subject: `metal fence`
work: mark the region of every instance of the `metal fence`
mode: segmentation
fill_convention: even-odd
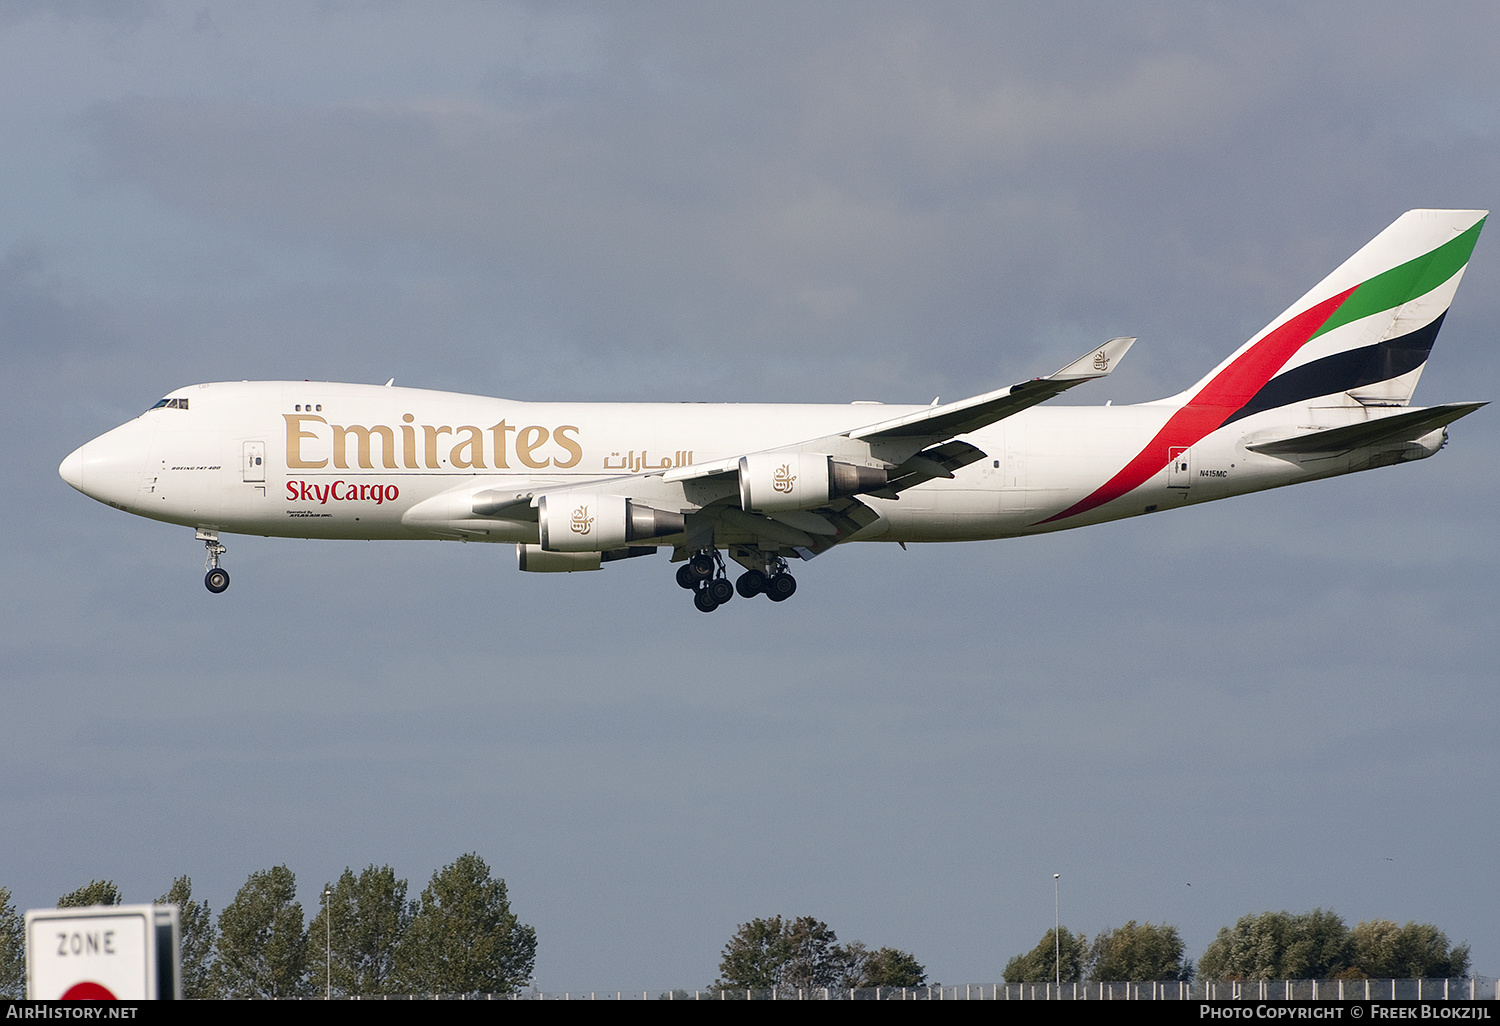
[[[1406,1000],[1441,1001],[1497,1000],[1497,980],[1484,977],[1454,979],[1283,980],[1267,981],[1175,981],[1099,983],[987,984],[901,988],[794,988],[706,990],[545,992],[533,989],[515,994],[444,994],[371,997],[365,1000],[659,1000],[736,1001],[759,1000],[819,1001],[968,1000],[1087,1001],[1110,1000],[1248,1001],[1308,1000],[1331,1001]]]

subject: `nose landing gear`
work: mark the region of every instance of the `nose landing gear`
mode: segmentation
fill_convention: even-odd
[[[219,559],[228,549],[219,542],[217,531],[198,529],[197,539],[204,541],[207,553],[205,566],[206,570],[204,581],[206,587],[211,593],[218,594],[224,592],[229,587],[230,579],[228,572],[219,566]]]

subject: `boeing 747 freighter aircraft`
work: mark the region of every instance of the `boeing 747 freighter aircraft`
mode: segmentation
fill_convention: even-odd
[[[1135,339],[1114,338],[1050,375],[950,403],[930,406],[533,403],[387,386],[304,382],[203,383],[173,391],[140,416],[78,448],[60,464],[62,479],[91,498],[131,513],[193,528],[207,547],[207,588],[226,590],[221,533],[329,539],[447,539],[515,543],[520,570],[539,572],[598,570],[603,563],[670,550],[678,582],[706,613],[738,595],[784,601],[797,587],[788,567],[847,541],[940,542],[1003,538],[1077,527],[1428,457],[1445,445],[1448,425],[1485,404],[1476,401],[1413,409],[1409,401],[1484,222],[1485,210],[1414,210],[1405,214],[1193,386],[1170,398],[1132,406],[1041,407],[1066,389],[1110,373]],[[745,569],[730,583],[725,555]]]

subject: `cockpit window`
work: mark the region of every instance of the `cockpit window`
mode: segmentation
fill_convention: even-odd
[[[186,398],[164,398],[152,406],[150,410],[165,408],[182,409],[186,410],[189,406],[189,400]]]

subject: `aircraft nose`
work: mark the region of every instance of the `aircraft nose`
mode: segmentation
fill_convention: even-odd
[[[59,475],[73,488],[94,499],[124,509],[136,506],[145,468],[150,455],[154,429],[149,425],[143,425],[139,418],[91,440],[70,453],[59,466]]]
[[[83,492],[83,468],[84,464],[83,451],[83,446],[68,455],[59,466],[59,473],[63,480],[76,490]]]

